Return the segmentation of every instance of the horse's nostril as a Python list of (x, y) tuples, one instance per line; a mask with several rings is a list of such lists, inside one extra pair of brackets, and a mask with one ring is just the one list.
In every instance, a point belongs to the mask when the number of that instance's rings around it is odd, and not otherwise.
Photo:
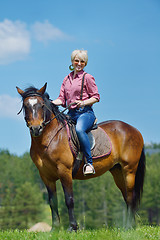
[(39, 127), (39, 131), (42, 131), (43, 130), (43, 126), (41, 124)]
[(38, 136), (42, 133), (43, 129), (43, 126), (42, 125), (39, 125), (35, 126), (30, 126), (29, 128), (32, 135), (33, 136)]

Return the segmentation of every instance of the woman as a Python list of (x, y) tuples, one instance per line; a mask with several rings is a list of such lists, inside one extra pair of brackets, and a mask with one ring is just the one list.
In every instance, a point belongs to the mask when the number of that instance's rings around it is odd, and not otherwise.
[[(69, 75), (64, 78), (61, 88), (59, 96), (56, 100), (52, 101), (55, 105), (62, 105), (64, 108), (66, 105), (73, 104), (70, 108), (68, 113), (73, 120), (75, 121), (76, 125), (76, 132), (80, 143), (81, 149), (86, 157), (87, 163), (84, 167), (84, 175), (93, 174), (95, 173), (92, 160), (90, 145), (89, 139), (87, 133), (92, 127), (96, 118), (95, 117), (92, 107), (92, 105), (100, 100), (100, 98), (97, 87), (95, 83), (95, 80), (91, 74), (85, 73), (84, 68), (87, 65), (88, 59), (87, 51), (83, 50), (74, 50), (71, 55), (71, 59), (72, 65), (70, 65), (70, 70), (73, 70)], [(84, 77), (84, 84), (82, 88), (82, 80)]]

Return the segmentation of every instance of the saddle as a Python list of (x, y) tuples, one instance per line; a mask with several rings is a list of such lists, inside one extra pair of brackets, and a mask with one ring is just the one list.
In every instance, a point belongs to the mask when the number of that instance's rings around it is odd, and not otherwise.
[[(99, 126), (96, 124), (97, 125), (93, 125), (92, 129), (88, 132), (88, 136), (90, 141), (91, 151), (93, 162), (95, 158), (96, 159), (109, 155), (111, 152), (112, 147), (110, 139), (106, 132)], [(81, 153), (80, 145), (76, 132), (75, 128), (75, 124), (72, 122), (69, 121), (66, 123), (66, 127), (69, 145), (72, 153), (76, 159), (74, 165), (77, 165), (78, 163), (78, 166), (76, 166), (76, 172), (78, 171), (80, 164), (81, 166), (82, 160), (85, 162), (86, 162), (85, 158), (82, 152)], [(73, 169), (73, 172), (75, 172), (75, 169)]]

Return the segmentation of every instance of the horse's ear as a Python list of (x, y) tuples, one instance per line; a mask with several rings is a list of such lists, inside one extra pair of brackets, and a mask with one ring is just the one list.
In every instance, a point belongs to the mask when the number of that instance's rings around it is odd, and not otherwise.
[(15, 88), (17, 88), (17, 92), (22, 96), (24, 92), (24, 91), (17, 87)]
[(44, 86), (39, 90), (37, 92), (43, 95), (45, 93), (47, 85), (47, 81)]

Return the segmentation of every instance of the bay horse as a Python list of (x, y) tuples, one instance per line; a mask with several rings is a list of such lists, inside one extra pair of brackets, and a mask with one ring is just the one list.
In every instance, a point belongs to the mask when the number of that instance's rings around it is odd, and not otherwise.
[[(29, 87), (24, 91), (17, 87), (17, 91), (21, 95), (23, 103), (22, 108), (24, 112), (24, 117), (31, 134), (31, 143), (30, 154), (33, 161), (39, 171), (39, 173), (47, 189), (52, 216), (52, 230), (54, 227), (54, 221), (57, 214), (59, 220), (57, 195), (56, 192), (56, 181), (60, 179), (64, 192), (66, 205), (68, 209), (70, 229), (76, 231), (78, 227), (74, 214), (74, 203), (72, 183), (72, 171), (74, 166), (75, 158), (72, 153), (69, 146), (66, 128), (65, 126), (67, 121), (66, 114), (60, 112), (57, 106), (56, 106), (49, 100), (49, 96), (46, 92), (47, 82), (42, 88), (38, 89), (34, 87)], [(111, 153), (107, 156), (94, 160), (93, 164), (95, 169), (95, 175), (85, 176), (83, 174), (83, 166), (80, 167), (74, 179), (84, 180), (97, 177), (103, 174), (107, 171), (110, 171), (118, 188), (120, 189), (127, 206), (134, 213), (138, 206), (142, 195), (145, 171), (145, 163), (144, 144), (142, 135), (137, 129), (126, 123), (114, 120), (101, 123), (99, 125), (109, 136), (112, 146)]]

